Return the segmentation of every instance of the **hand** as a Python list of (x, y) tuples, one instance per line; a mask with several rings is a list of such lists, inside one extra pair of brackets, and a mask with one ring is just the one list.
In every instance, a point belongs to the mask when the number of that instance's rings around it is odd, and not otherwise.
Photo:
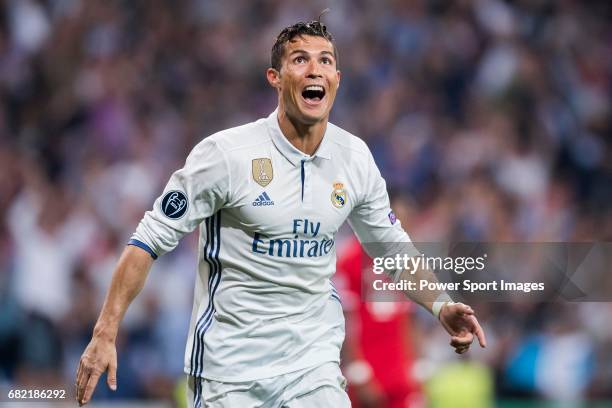
[(107, 383), (110, 389), (115, 391), (117, 386), (116, 376), (117, 362), (117, 358), (116, 347), (114, 341), (104, 339), (94, 336), (81, 357), (77, 373), (76, 381), (77, 393), (77, 400), (80, 406), (89, 402), (98, 382), (100, 376), (107, 371)]
[(484, 332), (477, 320), (471, 307), (462, 303), (447, 303), (442, 308), (440, 312), (439, 319), (443, 326), (451, 336), (451, 340), (450, 345), (455, 348), (455, 352), (461, 354), (466, 353), (474, 339), (474, 334), (477, 338), (481, 347), (486, 347), (486, 340)]

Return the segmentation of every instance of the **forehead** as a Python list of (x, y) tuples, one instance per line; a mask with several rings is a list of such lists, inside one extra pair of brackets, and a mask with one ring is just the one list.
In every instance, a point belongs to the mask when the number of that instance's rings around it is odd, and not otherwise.
[(285, 49), (287, 55), (296, 50), (303, 50), (308, 52), (317, 54), (326, 51), (333, 53), (334, 51), (332, 43), (323, 37), (318, 36), (304, 35), (298, 35), (287, 42)]

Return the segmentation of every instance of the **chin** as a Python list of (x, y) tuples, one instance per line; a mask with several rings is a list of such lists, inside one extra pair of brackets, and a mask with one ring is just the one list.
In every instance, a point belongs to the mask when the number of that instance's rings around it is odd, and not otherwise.
[(303, 109), (299, 109), (299, 111), (302, 121), (307, 124), (314, 124), (321, 121), (327, 119), (329, 111), (325, 109), (323, 110), (317, 110)]
[(298, 101), (299, 102), (291, 104), (287, 103), (286, 106), (285, 111), (287, 115), (295, 121), (302, 124), (307, 125), (313, 125), (318, 123), (327, 119), (329, 114), (329, 109), (327, 109), (327, 106), (319, 106), (314, 109), (308, 105), (302, 104)]
[(306, 112), (301, 112), (301, 114), (302, 122), (306, 124), (314, 124), (323, 120), (327, 117), (326, 116), (325, 114), (314, 114)]

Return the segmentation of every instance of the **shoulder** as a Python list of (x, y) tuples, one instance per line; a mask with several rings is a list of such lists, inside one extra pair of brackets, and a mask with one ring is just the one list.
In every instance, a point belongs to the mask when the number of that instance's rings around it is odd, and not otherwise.
[(213, 143), (222, 153), (230, 153), (234, 151), (249, 149), (259, 145), (267, 143), (271, 140), (264, 117), (262, 119), (239, 126), (223, 130), (212, 135), (203, 140), (201, 143)]
[(330, 141), (334, 146), (336, 150), (342, 151), (347, 153), (361, 155), (366, 157), (371, 155), (370, 150), (365, 142), (360, 138), (330, 122), (328, 124), (328, 132), (330, 137)]
[(271, 142), (271, 138), (264, 118), (243, 125), (226, 129), (213, 134), (205, 138), (194, 147), (188, 157), (186, 163), (186, 167), (200, 169), (204, 168), (213, 169), (220, 171), (238, 174), (240, 169), (244, 166), (245, 162), (244, 157), (257, 149), (266, 148)]

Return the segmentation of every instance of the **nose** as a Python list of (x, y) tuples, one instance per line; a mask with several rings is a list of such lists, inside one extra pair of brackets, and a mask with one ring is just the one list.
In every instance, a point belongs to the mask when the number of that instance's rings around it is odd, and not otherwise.
[(307, 73), (307, 78), (312, 79), (321, 78), (322, 76), (319, 65), (317, 61), (313, 59), (313, 60), (309, 61)]

